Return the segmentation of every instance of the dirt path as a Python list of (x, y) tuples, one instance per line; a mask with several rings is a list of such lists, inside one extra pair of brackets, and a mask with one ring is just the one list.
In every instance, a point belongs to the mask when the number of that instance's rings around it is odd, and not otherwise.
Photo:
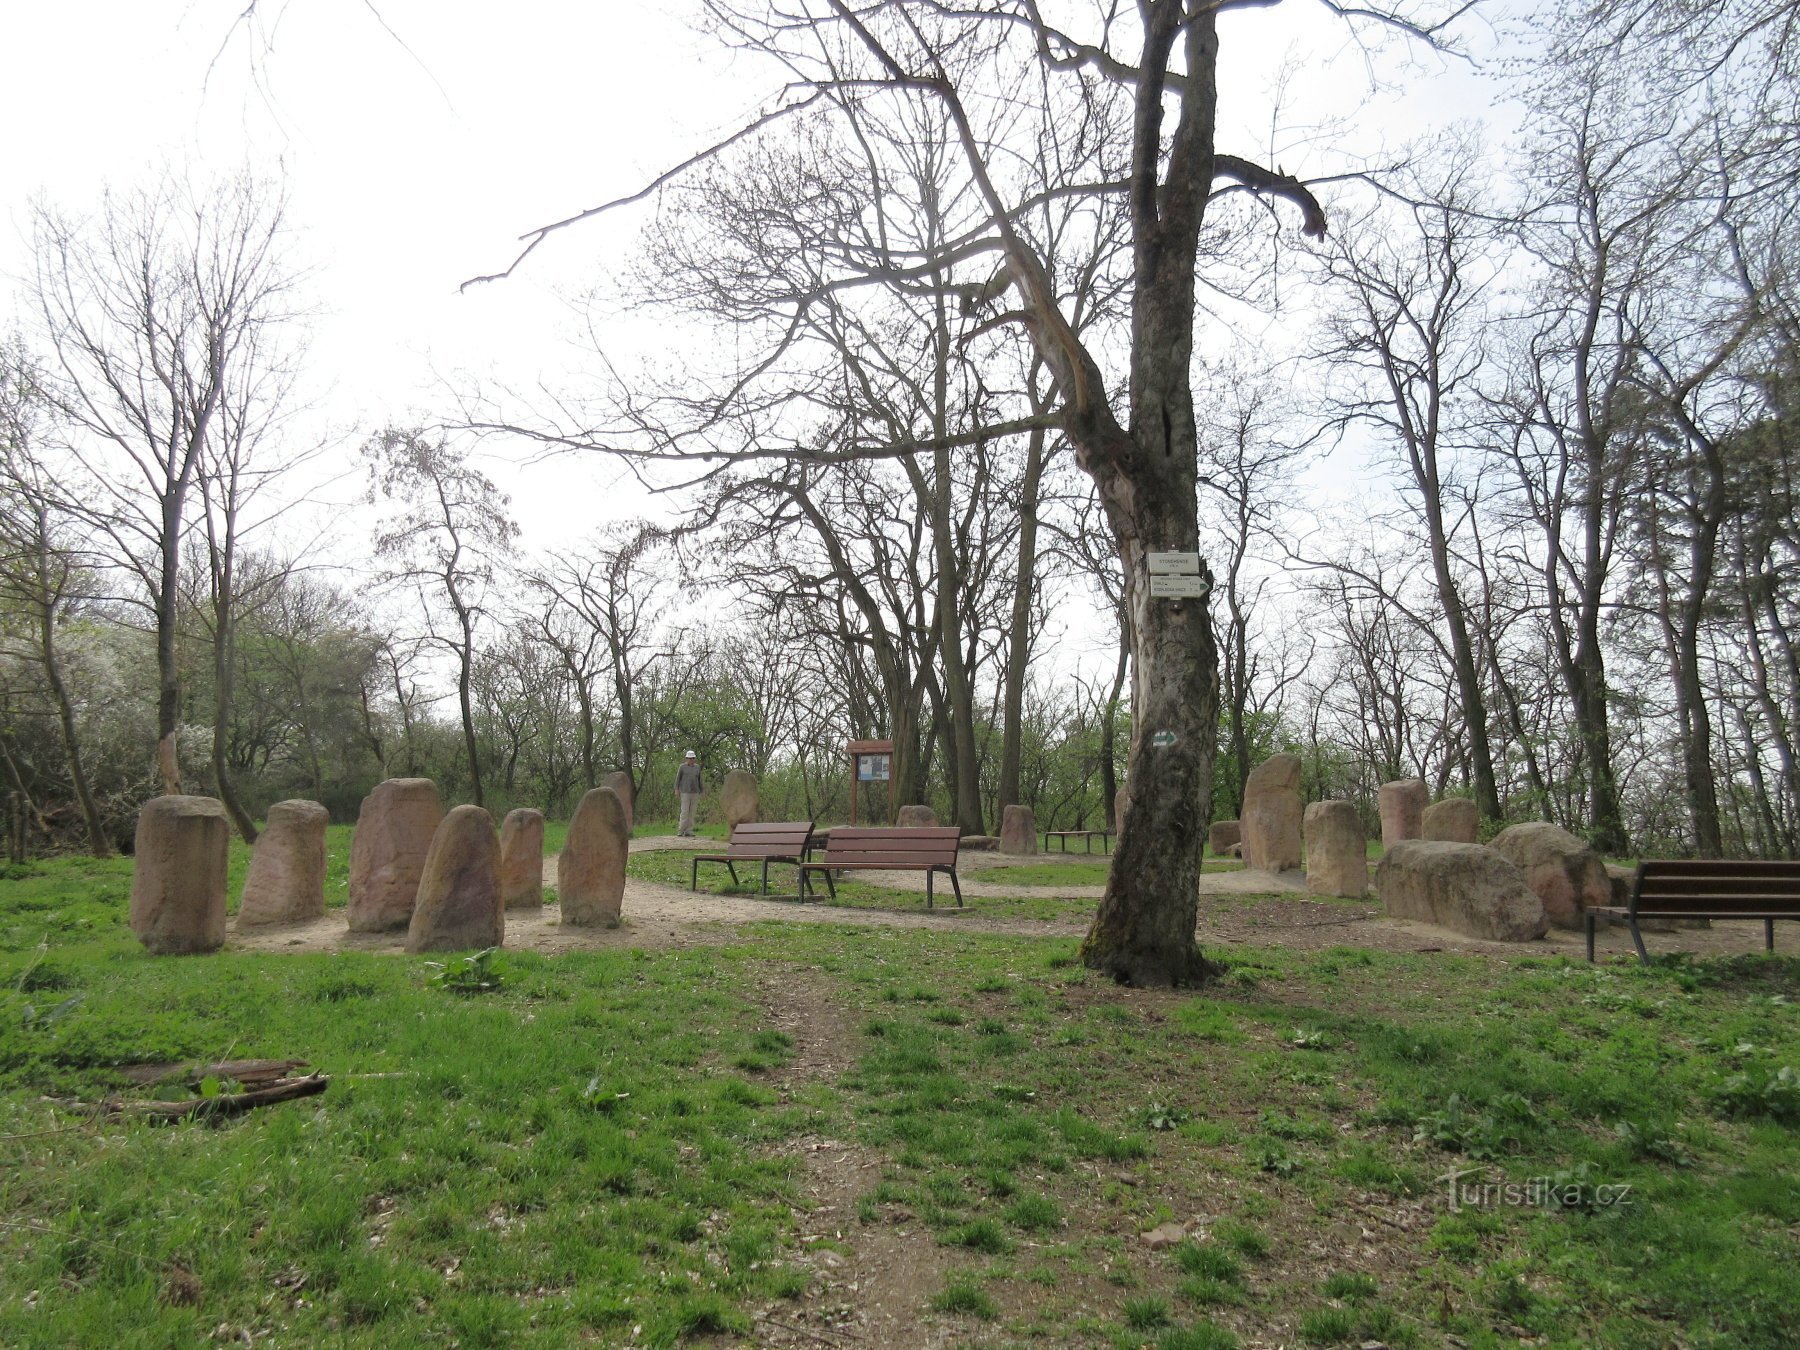
[[(551, 953), (573, 950), (682, 948), (734, 942), (742, 925), (770, 920), (858, 927), (896, 927), (1044, 938), (1078, 938), (1088, 929), (1085, 919), (1039, 920), (984, 917), (979, 907), (904, 910), (847, 908), (749, 896), (728, 896), (628, 878), (621, 927), (609, 930), (562, 927), (558, 906), (508, 913), (505, 943), (510, 948)], [(1304, 898), (1304, 874), (1237, 871), (1203, 874), (1196, 935), (1203, 946), (1251, 945), (1317, 950), (1345, 944), (1393, 952), (1445, 951), (1507, 957), (1583, 954), (1581, 934), (1554, 930), (1542, 941), (1526, 944), (1487, 943), (1433, 925), (1385, 918), (1378, 906), (1322, 902)], [(231, 949), (273, 952), (402, 951), (405, 934), (350, 934), (340, 909), (308, 924), (231, 934)], [(1652, 951), (1684, 950), (1709, 955), (1759, 951), (1760, 924), (1719, 922), (1713, 928), (1652, 936)], [(969, 900), (1028, 894), (1070, 899), (1098, 899), (1101, 887), (1032, 887), (971, 879), (963, 884)], [(879, 885), (923, 892), (923, 879), (918, 873), (864, 873)], [(633, 852), (695, 848), (694, 841), (663, 835), (632, 841)], [(1631, 942), (1622, 928), (1602, 931), (1599, 945), (1604, 953), (1629, 953)], [(1789, 926), (1777, 935), (1778, 951), (1800, 952), (1800, 937)], [(554, 886), (555, 857), (545, 863), (546, 886)], [(984, 862), (972, 870), (993, 873), (1006, 865)]]

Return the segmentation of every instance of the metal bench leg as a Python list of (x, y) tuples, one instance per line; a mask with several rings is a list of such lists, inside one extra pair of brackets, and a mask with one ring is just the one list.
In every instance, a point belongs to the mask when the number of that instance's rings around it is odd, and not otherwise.
[(1765, 947), (1767, 951), (1774, 952), (1774, 919), (1768, 919), (1763, 922), (1765, 922)]
[(803, 863), (798, 873), (798, 881), (797, 888), (799, 900), (803, 902), (811, 898), (810, 874), (807, 868)]
[(823, 873), (826, 879), (830, 897), (834, 902), (837, 898), (835, 888), (835, 881), (832, 871), (827, 867)]
[(926, 892), (927, 904), (928, 909), (934, 908), (933, 897), (933, 887), (934, 869), (927, 868), (927, 888)]
[(1587, 959), (1591, 964), (1595, 959), (1595, 942), (1597, 914), (1591, 910), (1585, 912), (1586, 942)]
[(740, 884), (736, 873), (734, 864), (728, 860), (726, 864), (731, 877), (734, 888)]
[(768, 893), (768, 881), (769, 859), (764, 859), (762, 864), (761, 879), (761, 895), (766, 896)]
[(697, 891), (697, 880), (698, 858), (692, 861), (691, 867), (690, 890)]
[(963, 898), (960, 891), (960, 886), (955, 869), (951, 869), (947, 872), (951, 880), (959, 908), (964, 907)]
[(1642, 939), (1636, 916), (1633, 914), (1628, 917), (1628, 924), (1633, 941), (1642, 963), (1647, 965), (1649, 961), (1648, 954)]

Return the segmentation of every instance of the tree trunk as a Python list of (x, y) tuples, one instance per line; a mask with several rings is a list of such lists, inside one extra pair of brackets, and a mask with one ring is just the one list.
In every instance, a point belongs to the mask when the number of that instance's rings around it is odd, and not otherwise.
[(934, 454), (934, 488), (931, 494), (932, 522), (938, 574), (937, 618), (939, 631), (937, 644), (944, 673), (944, 690), (949, 734), (946, 740), (956, 824), (967, 834), (984, 834), (980, 795), (979, 754), (975, 741), (973, 693), (961, 655), (962, 597), (960, 571), (951, 524), (952, 487), (949, 450), (941, 447)]
[[(40, 640), (39, 645), (40, 663), (58, 710), (59, 724), (72, 784), (83, 819), (91, 854), (97, 858), (111, 857), (112, 849), (86, 775), (71, 702), (61, 672), (56, 648), (54, 626), (55, 604), (47, 589), (42, 594), (43, 603), (39, 607)], [(41, 569), (49, 567), (49, 557), (40, 540), (39, 561)]]
[[(1031, 645), (1031, 601), (1035, 589), (1036, 547), (1039, 491), (1044, 464), (1045, 432), (1038, 428), (1029, 435), (1025, 473), (1021, 488), (1018, 560), (1008, 638), (1008, 655), (1002, 709), (1003, 727), (998, 806), (1019, 804), (1024, 686)], [(1105, 802), (1109, 821), (1112, 801), (1110, 794)]]
[(181, 794), (182, 786), (179, 758), (180, 686), (176, 635), (181, 503), (179, 494), (165, 494), (162, 506), (161, 571), (156, 606), (158, 682), (158, 726), (157, 765), (164, 795)]
[(1120, 819), (1117, 802), (1119, 787), (1116, 770), (1116, 718), (1130, 666), (1131, 641), (1129, 625), (1122, 610), (1120, 618), (1119, 652), (1112, 686), (1103, 710), (1103, 720), (1100, 737), (1100, 762), (1103, 816), (1106, 827), (1116, 831)]
[[(216, 603), (214, 639), (214, 722), (211, 761), (219, 797), (244, 841), (253, 845), (259, 832), (239, 799), (230, 771), (226, 751), (232, 715), (235, 673), (233, 632), (235, 623), (234, 606), (228, 590), (222, 591)], [(228, 564), (221, 584), (227, 588), (232, 584), (231, 571)]]

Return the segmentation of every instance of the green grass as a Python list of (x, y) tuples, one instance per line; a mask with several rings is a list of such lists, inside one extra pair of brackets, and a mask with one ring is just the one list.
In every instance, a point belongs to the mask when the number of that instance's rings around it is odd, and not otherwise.
[[(1056, 860), (1027, 863), (1004, 862), (967, 870), (970, 875), (988, 885), (1047, 886), (1104, 886), (1110, 870), (1110, 858), (1095, 857), (1090, 859), (1076, 852), (1065, 861), (1060, 854), (1055, 852), (1038, 856)], [(1237, 859), (1207, 859), (1202, 863), (1203, 874), (1218, 874), (1241, 871), (1243, 866)]]
[[(1510, 1343), (1522, 1333), (1558, 1344), (1791, 1345), (1800, 1334), (1800, 1277), (1790, 1249), (1800, 1211), (1800, 961), (1755, 956), (1639, 967), (1551, 959), (1230, 948), (1219, 985), (1188, 994), (1119, 990), (1084, 971), (1072, 939), (773, 921), (746, 926), (723, 948), (502, 953), (496, 991), (459, 996), (431, 987), (423, 961), (381, 954), (148, 958), (123, 927), (130, 864), (69, 858), (0, 875), (0, 1344), (184, 1344), (241, 1332), (286, 1342), (639, 1343), (756, 1335), (756, 1320), (857, 1303), (824, 1256), (871, 1239), (944, 1263), (916, 1318), (974, 1318), (1007, 1344)], [(98, 1121), (69, 1104), (134, 1093), (119, 1064), (259, 1056), (304, 1058), (334, 1078), (328, 1093), (214, 1125)], [(822, 1227), (799, 1140), (856, 1151), (856, 1201)], [(1548, 1179), (1566, 1203), (1449, 1202), (1448, 1173), (1475, 1187)], [(1153, 1254), (1135, 1237), (1173, 1219), (1189, 1224), (1190, 1240)], [(1352, 1268), (1318, 1269), (1317, 1252), (1355, 1253), (1358, 1225), (1380, 1243)]]

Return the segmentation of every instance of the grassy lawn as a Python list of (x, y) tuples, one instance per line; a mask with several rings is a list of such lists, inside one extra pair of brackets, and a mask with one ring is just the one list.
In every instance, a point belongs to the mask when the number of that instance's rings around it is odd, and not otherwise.
[[(868, 1294), (844, 1284), (847, 1255), (886, 1243), (932, 1278), (914, 1313), (949, 1343), (1183, 1347), (1269, 1344), (1781, 1346), (1800, 1338), (1800, 962), (1778, 957), (1593, 967), (1557, 959), (1230, 948), (1226, 978), (1201, 994), (1120, 990), (1085, 973), (1070, 940), (778, 922), (750, 925), (726, 948), (502, 954), (499, 989), (465, 997), (432, 986), (422, 959), (379, 955), (147, 957), (123, 927), (129, 865), (66, 860), (0, 878), (0, 1344), (187, 1344), (248, 1334), (287, 1343), (608, 1344), (757, 1343), (763, 1317), (833, 1340), (832, 1317)], [(127, 1091), (123, 1062), (300, 1056), (334, 1078), (328, 1093), (215, 1124), (164, 1126), (98, 1118), (73, 1106)], [(806, 1139), (838, 1140), (859, 1162), (844, 1218), (815, 1225)], [(1141, 1235), (1172, 1222), (1187, 1236), (1154, 1248)]]
[[(941, 874), (934, 878), (934, 904), (945, 916), (974, 915), (992, 919), (1053, 922), (1090, 921), (1095, 909), (1095, 901), (1023, 893), (1011, 896), (965, 895), (966, 906), (959, 911), (949, 879)], [(836, 895), (830, 894), (821, 875), (811, 877), (812, 897), (805, 903), (837, 908), (882, 911), (917, 911), (925, 909), (924, 891), (883, 886), (859, 879), (856, 873), (847, 873), (835, 879)], [(627, 863), (629, 877), (689, 889), (692, 863), (689, 851), (670, 849), (633, 853)], [(759, 896), (760, 864), (738, 864), (739, 884), (734, 885), (724, 865), (702, 863), (699, 878), (700, 890), (716, 894)], [(1036, 885), (1017, 876), (1029, 867), (975, 871), (970, 869), (959, 874), (963, 883)], [(795, 899), (797, 873), (793, 864), (771, 864), (769, 885), (771, 898)]]
[[(1004, 863), (973, 873), (982, 881), (993, 884), (1015, 883), (1028, 886), (1102, 886), (1106, 883), (1111, 859), (1073, 857), (1065, 862), (1056, 854), (1038, 856), (1057, 858), (1056, 862)], [(1206, 858), (1202, 866), (1202, 874), (1216, 874), (1243, 870), (1240, 861)]]

